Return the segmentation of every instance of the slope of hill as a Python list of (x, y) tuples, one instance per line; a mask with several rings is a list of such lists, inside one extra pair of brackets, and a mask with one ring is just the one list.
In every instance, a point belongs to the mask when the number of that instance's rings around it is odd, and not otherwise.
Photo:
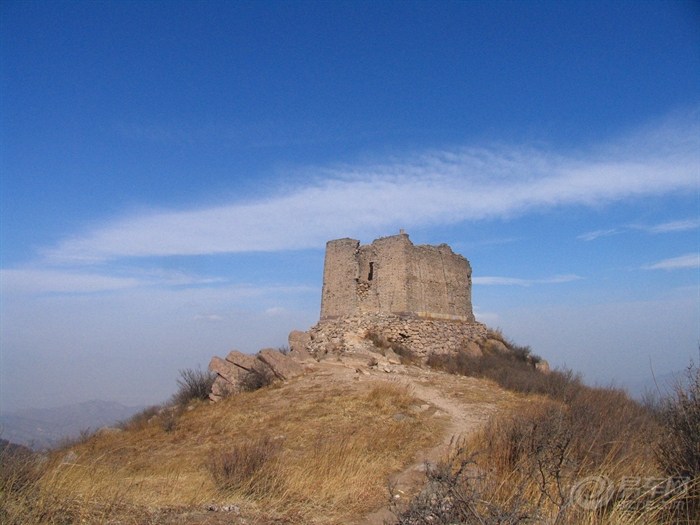
[[(193, 525), (262, 525), (266, 524), (381, 525), (544, 523), (610, 525), (700, 523), (700, 477), (690, 461), (697, 461), (697, 432), (680, 425), (678, 434), (687, 438), (690, 448), (680, 457), (671, 434), (670, 461), (658, 462), (658, 444), (667, 439), (659, 417), (618, 390), (586, 387), (571, 371), (539, 372), (529, 352), (503, 341), (503, 347), (484, 345), (482, 357), (463, 353), (430, 360), (434, 366), (399, 364), (395, 356), (334, 354), (307, 364), (305, 373), (289, 381), (226, 397), (215, 404), (199, 400), (142, 412), (118, 428), (105, 429), (70, 446), (50, 453), (41, 460), (4, 457), (0, 478), (0, 522), (10, 525), (75, 523)], [(697, 401), (688, 405), (682, 397), (683, 416), (699, 414)], [(695, 376), (692, 392), (700, 392), (700, 376)], [(469, 377), (476, 372), (492, 380)]]
[(181, 411), (174, 409), (136, 417), (124, 430), (103, 431), (68, 450), (53, 453), (50, 459), (50, 489), (53, 501), (61, 501), (69, 515), (74, 507), (82, 509), (109, 507), (111, 519), (118, 515), (122, 523), (380, 523), (389, 497), (386, 480), (391, 479), (395, 496), (406, 497), (418, 488), (424, 475), (424, 461), (436, 461), (452, 435), (471, 432), (480, 427), (495, 410), (518, 402), (517, 397), (485, 381), (400, 365), (368, 366), (366, 360), (330, 359), (310, 366), (305, 375), (290, 382), (231, 397), (217, 404), (196, 403)]

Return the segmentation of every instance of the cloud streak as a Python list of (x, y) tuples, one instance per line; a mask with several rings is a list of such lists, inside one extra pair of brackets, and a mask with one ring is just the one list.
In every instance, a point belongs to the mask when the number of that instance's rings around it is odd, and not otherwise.
[(642, 231), (651, 234), (663, 234), (681, 232), (694, 230), (700, 228), (700, 219), (686, 219), (666, 222), (655, 225), (631, 225), (614, 228), (597, 230), (580, 234), (577, 238), (584, 241), (592, 241), (599, 238), (622, 234), (631, 231)]
[(672, 270), (687, 269), (700, 268), (700, 253), (692, 253), (677, 257), (665, 259), (660, 261), (643, 267), (644, 269), (651, 270)]
[(580, 276), (573, 274), (567, 275), (559, 275), (547, 278), (537, 279), (527, 279), (507, 277), (497, 276), (485, 276), (473, 278), (473, 284), (484, 286), (530, 286), (538, 284), (555, 284), (566, 283), (583, 279)]
[(689, 219), (685, 220), (682, 220), (667, 222), (646, 228), (648, 232), (655, 234), (659, 234), (675, 232), (688, 231), (700, 228), (700, 219)]
[(392, 159), (387, 162), (298, 170), (308, 183), (255, 201), (241, 201), (198, 209), (159, 211), (120, 218), (88, 229), (83, 233), (66, 239), (45, 252), (48, 261), (55, 263), (92, 263), (122, 258), (289, 250), (321, 247), (327, 239), (341, 235), (368, 236), (404, 227), (457, 223), (461, 221), (512, 217), (532, 210), (575, 205), (594, 206), (632, 198), (698, 189), (697, 169), (700, 163), (700, 126), (694, 122), (625, 140), (586, 154), (562, 154), (534, 148), (514, 147), (457, 148)]
[(129, 275), (113, 275), (114, 270), (109, 274), (97, 271), (83, 271), (79, 269), (68, 269), (36, 268), (21, 268), (0, 270), (0, 281), (3, 293), (15, 292), (30, 293), (94, 293), (116, 291), (137, 288), (147, 286), (193, 286), (212, 285), (222, 283), (224, 279), (202, 277), (181, 272), (147, 271), (132, 268)]
[(578, 236), (577, 239), (589, 242), (595, 240), (599, 238), (612, 236), (617, 235), (624, 232), (626, 230), (623, 228), (612, 228), (608, 229), (604, 229), (587, 232)]

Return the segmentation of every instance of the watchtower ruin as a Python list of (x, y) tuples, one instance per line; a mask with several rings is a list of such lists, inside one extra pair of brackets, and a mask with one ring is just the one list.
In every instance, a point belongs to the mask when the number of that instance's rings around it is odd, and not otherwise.
[(317, 356), (332, 353), (350, 353), (371, 350), (371, 339), (379, 337), (392, 344), (396, 343), (422, 359), (430, 354), (458, 351), (470, 343), (482, 339), (486, 334), (486, 326), (475, 321), (471, 300), (471, 267), (467, 259), (456, 253), (447, 245), (414, 245), (407, 234), (402, 231), (397, 235), (380, 238), (367, 245), (361, 245), (358, 240), (346, 238), (329, 241), (326, 246), (320, 320), (307, 332), (293, 332), (290, 336), (290, 348), (302, 348)]
[(467, 259), (453, 252), (448, 245), (414, 245), (403, 230), (399, 235), (380, 238), (367, 245), (361, 245), (358, 240), (347, 238), (329, 241), (326, 246), (321, 311), (321, 321), (356, 314), (384, 314), (413, 315), (424, 318), (459, 320), (474, 323), (471, 301), (471, 267)]

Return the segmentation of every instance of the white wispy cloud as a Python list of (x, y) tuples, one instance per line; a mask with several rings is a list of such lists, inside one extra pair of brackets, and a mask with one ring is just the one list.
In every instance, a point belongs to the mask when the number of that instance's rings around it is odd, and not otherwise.
[(613, 228), (590, 231), (577, 236), (578, 239), (586, 241), (592, 241), (602, 237), (606, 237), (620, 234), (632, 231), (642, 231), (651, 234), (662, 234), (689, 231), (700, 228), (700, 219), (693, 218), (680, 220), (670, 221), (654, 225), (639, 225), (641, 224), (627, 225)]
[(278, 306), (272, 306), (274, 307), (267, 308), (264, 313), (268, 316), (272, 317), (279, 316), (285, 313), (286, 313), (286, 309), (284, 307)]
[(592, 241), (602, 237), (606, 237), (616, 235), (621, 233), (625, 230), (621, 228), (613, 228), (609, 229), (604, 229), (587, 232), (576, 237), (581, 240), (588, 241)]
[(222, 322), (224, 319), (224, 317), (220, 315), (216, 314), (195, 314), (194, 319), (199, 321), (216, 322)]
[(530, 286), (538, 284), (553, 284), (566, 283), (583, 279), (582, 277), (574, 274), (570, 274), (566, 275), (559, 275), (546, 278), (536, 279), (528, 279), (508, 277), (498, 276), (491, 276), (473, 277), (473, 284), (477, 285), (492, 286)]
[(657, 234), (692, 230), (700, 228), (700, 219), (691, 219), (672, 221), (648, 227), (647, 230), (651, 233)]
[(89, 273), (44, 269), (2, 269), (0, 273), (3, 293), (13, 292), (36, 293), (88, 293), (119, 290), (138, 287), (146, 283), (142, 280), (131, 277), (118, 277), (93, 273)]
[(122, 290), (147, 286), (184, 286), (209, 285), (223, 282), (223, 279), (197, 276), (175, 271), (147, 270), (132, 268), (128, 272), (105, 268), (100, 272), (95, 270), (85, 271), (80, 268), (63, 269), (32, 267), (12, 268), (0, 270), (0, 282), (3, 293), (13, 292), (34, 293), (91, 293)]
[(127, 257), (138, 257), (268, 251), (322, 247), (326, 240), (344, 235), (364, 237), (419, 225), (450, 224), (462, 221), (509, 217), (532, 210), (571, 205), (597, 205), (646, 196), (697, 190), (700, 161), (700, 126), (697, 118), (671, 126), (667, 124), (656, 130), (649, 130), (585, 153), (561, 153), (519, 146), (506, 147), (456, 148), (400, 157), (382, 162), (298, 170), (308, 182), (262, 199), (184, 210), (157, 211), (125, 217), (87, 228), (84, 232), (63, 240), (45, 253), (49, 261), (67, 263), (91, 263)]
[(670, 270), (687, 269), (700, 268), (700, 253), (692, 253), (676, 257), (665, 259), (649, 265), (644, 266), (643, 269), (652, 270)]

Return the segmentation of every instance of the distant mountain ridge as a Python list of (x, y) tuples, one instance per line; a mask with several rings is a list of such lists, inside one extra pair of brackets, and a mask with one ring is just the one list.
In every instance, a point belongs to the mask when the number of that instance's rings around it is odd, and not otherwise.
[(0, 438), (11, 442), (29, 447), (35, 450), (40, 450), (53, 447), (63, 440), (79, 436), (80, 432), (88, 429), (95, 430), (129, 418), (144, 407), (129, 407), (116, 402), (95, 400), (52, 408), (21, 410), (0, 415)]

